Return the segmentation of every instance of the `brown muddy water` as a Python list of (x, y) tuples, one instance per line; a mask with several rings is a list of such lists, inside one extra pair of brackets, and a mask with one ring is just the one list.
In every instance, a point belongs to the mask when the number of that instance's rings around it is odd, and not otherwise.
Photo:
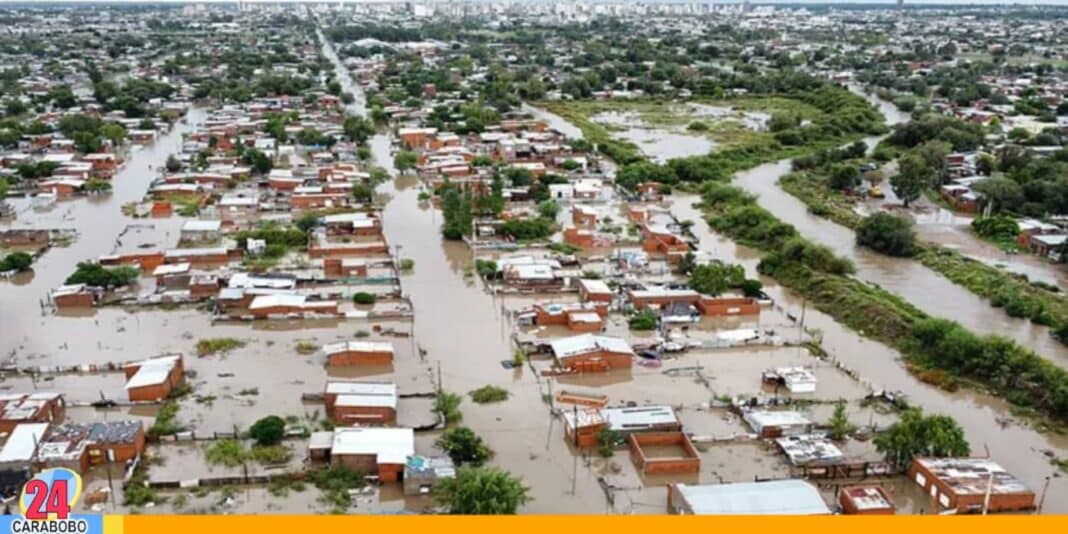
[[(886, 256), (855, 244), (855, 233), (850, 229), (808, 212), (804, 203), (778, 187), (778, 179), (790, 170), (790, 160), (784, 160), (763, 165), (738, 173), (733, 183), (758, 197), (758, 203), (785, 222), (794, 225), (805, 238), (828, 246), (838, 254), (851, 259), (857, 267), (856, 277), (879, 286), (902, 297), (925, 312), (935, 316), (954, 320), (979, 334), (996, 334), (1008, 336), (1063, 368), (1068, 368), (1068, 347), (1053, 338), (1048, 327), (1034, 324), (1025, 319), (1012, 318), (1001, 309), (992, 307), (987, 301), (914, 260)], [(872, 97), (891, 125), (908, 119), (905, 115)], [(877, 137), (864, 140), (873, 147), (881, 138)]]

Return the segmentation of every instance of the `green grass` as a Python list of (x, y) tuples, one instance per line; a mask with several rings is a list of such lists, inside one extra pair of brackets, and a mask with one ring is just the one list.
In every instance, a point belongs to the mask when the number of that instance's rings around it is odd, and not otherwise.
[(196, 349), (198, 356), (206, 356), (224, 352), (228, 352), (245, 346), (247, 342), (233, 338), (226, 337), (224, 338), (206, 338), (198, 340), (196, 345)]
[(475, 390), (470, 391), (469, 394), (473, 401), (480, 404), (499, 402), (506, 400), (509, 396), (509, 392), (502, 388), (491, 385), (487, 385)]

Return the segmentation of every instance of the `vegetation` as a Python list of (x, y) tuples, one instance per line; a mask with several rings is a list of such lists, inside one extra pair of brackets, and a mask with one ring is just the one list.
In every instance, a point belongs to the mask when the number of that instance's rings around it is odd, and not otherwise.
[(123, 266), (108, 268), (96, 263), (83, 262), (78, 264), (75, 272), (66, 279), (65, 284), (84, 284), (95, 287), (101, 287), (106, 289), (126, 286), (136, 281), (140, 277), (140, 272), (136, 267)]
[(598, 434), (597, 438), (598, 442), (598, 451), (601, 456), (607, 458), (614, 455), (615, 449), (625, 444), (625, 440), (622, 433), (611, 429), (605, 425)]
[(24, 271), (29, 269), (33, 262), (33, 257), (26, 252), (16, 251), (5, 256), (0, 262), (0, 272), (11, 271)]
[(224, 337), (222, 338), (204, 338), (197, 341), (196, 349), (198, 356), (206, 356), (230, 351), (243, 347), (248, 343), (234, 338)]
[(465, 466), (459, 468), (455, 478), (442, 480), (435, 489), (435, 498), (450, 514), (471, 515), (509, 515), (516, 514), (522, 506), (530, 500), (528, 493), (529, 489), (523, 485), (521, 480), (506, 472), (494, 468)]
[(462, 413), (459, 407), (462, 402), (462, 397), (454, 393), (442, 391), (436, 396), (432, 412), (438, 415), (447, 424), (452, 424), (458, 422), (462, 419)]
[(466, 427), (454, 427), (444, 431), (435, 443), (437, 447), (443, 450), (457, 466), (465, 465), (480, 466), (492, 457), (493, 452), (474, 431)]
[(901, 414), (900, 420), (891, 425), (887, 431), (876, 436), (874, 442), (877, 450), (884, 455), (891, 465), (902, 471), (908, 468), (913, 458), (918, 456), (929, 457), (967, 457), (970, 453), (970, 448), (963, 431), (950, 416), (925, 416), (919, 409), (911, 408)]
[(689, 282), (691, 288), (701, 293), (713, 296), (718, 296), (732, 288), (739, 288), (745, 283), (745, 275), (744, 268), (739, 265), (729, 265), (717, 260), (709, 263), (695, 266), (692, 270)]
[(357, 292), (353, 294), (353, 303), (360, 305), (373, 305), (376, 301), (376, 295), (366, 292)]
[(281, 417), (274, 415), (270, 415), (262, 418), (256, 421), (249, 429), (248, 434), (259, 446), (267, 446), (279, 444), (285, 435), (286, 423)]
[(659, 316), (653, 311), (646, 309), (644, 309), (631, 316), (628, 320), (628, 325), (631, 330), (652, 330), (656, 329), (659, 321)]
[(884, 254), (892, 256), (912, 256), (917, 250), (915, 231), (910, 220), (884, 213), (877, 213), (862, 220), (856, 229), (856, 241), (858, 245), (865, 246)]
[(177, 417), (179, 406), (176, 401), (171, 400), (162, 405), (153, 423), (146, 432), (146, 436), (150, 439), (157, 439), (162, 436), (176, 434), (183, 431), (184, 427), (178, 422)]
[(828, 436), (835, 441), (842, 441), (856, 430), (855, 426), (850, 422), (846, 413), (846, 405), (844, 401), (840, 401), (835, 405), (835, 409), (830, 420), (828, 422), (829, 431)]
[(487, 385), (475, 390), (470, 391), (469, 394), (474, 402), (481, 404), (499, 402), (506, 400), (509, 396), (509, 392), (502, 388), (491, 385)]

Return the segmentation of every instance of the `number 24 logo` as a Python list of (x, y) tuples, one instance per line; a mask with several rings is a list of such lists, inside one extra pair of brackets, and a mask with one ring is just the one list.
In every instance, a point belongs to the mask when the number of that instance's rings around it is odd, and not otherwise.
[(67, 519), (70, 512), (70, 507), (68, 499), (68, 480), (53, 480), (51, 484), (39, 479), (32, 479), (26, 483), (24, 490), (25, 494), (33, 496), (25, 512), (25, 518), (32, 520), (47, 520), (50, 514), (55, 514), (56, 519)]

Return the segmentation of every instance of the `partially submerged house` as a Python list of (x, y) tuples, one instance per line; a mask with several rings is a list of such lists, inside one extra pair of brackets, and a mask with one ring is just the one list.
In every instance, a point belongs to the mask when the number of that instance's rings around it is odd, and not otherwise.
[(799, 412), (790, 410), (777, 411), (761, 410), (748, 410), (741, 415), (743, 419), (760, 438), (777, 438), (783, 436), (790, 436), (810, 433), (813, 426), (812, 422)]
[(125, 387), (129, 400), (134, 401), (158, 401), (168, 398), (173, 390), (181, 386), (184, 381), (184, 367), (182, 355), (166, 355), (126, 364), (123, 369), (127, 381)]
[(66, 424), (53, 428), (39, 445), (35, 463), (39, 467), (66, 467), (83, 474), (92, 466), (111, 462), (121, 465), (140, 456), (145, 446), (145, 433), (143, 424), (139, 421), (111, 421), (83, 424)]
[(618, 369), (627, 369), (631, 368), (635, 354), (627, 342), (618, 338), (589, 334), (585, 334), (554, 340), (549, 344), (557, 367), (572, 372), (601, 372)]
[(396, 422), (397, 389), (395, 384), (386, 382), (327, 381), (324, 398), (326, 414), (336, 423), (342, 425), (392, 425)]
[(410, 496), (429, 495), (442, 480), (454, 478), (456, 474), (456, 468), (452, 460), (446, 456), (433, 456), (413, 455), (408, 457), (403, 474), (403, 494)]
[(17, 425), (24, 423), (52, 423), (61, 421), (64, 417), (66, 405), (63, 396), (58, 393), (42, 391), (28, 394), (10, 394), (0, 395), (0, 432), (12, 432)]
[(988, 512), (1020, 511), (1034, 509), (1036, 494), (998, 464), (987, 458), (914, 458), (908, 473), (909, 478), (913, 480), (938, 503), (942, 510), (964, 513), (973, 513), (982, 511), (985, 501)]
[(394, 357), (394, 348), (392, 343), (375, 341), (345, 341), (322, 346), (322, 349), (326, 357), (327, 365), (332, 366), (386, 365), (392, 364)]
[(843, 514), (854, 515), (895, 515), (896, 508), (892, 499), (885, 489), (877, 485), (860, 485), (856, 486), (849, 486), (839, 489), (838, 502)]
[[(376, 476), (380, 482), (396, 482), (402, 477), (408, 458), (414, 454), (414, 431), (409, 428), (374, 428), (349, 427), (333, 429), (329, 449), (325, 451), (325, 457), (331, 465), (344, 467)], [(323, 452), (311, 447), (312, 454), (322, 456)], [(312, 439), (317, 438), (314, 433)]]
[(668, 513), (689, 515), (831, 515), (831, 511), (816, 487), (806, 481), (789, 479), (772, 481), (698, 485), (668, 484)]

